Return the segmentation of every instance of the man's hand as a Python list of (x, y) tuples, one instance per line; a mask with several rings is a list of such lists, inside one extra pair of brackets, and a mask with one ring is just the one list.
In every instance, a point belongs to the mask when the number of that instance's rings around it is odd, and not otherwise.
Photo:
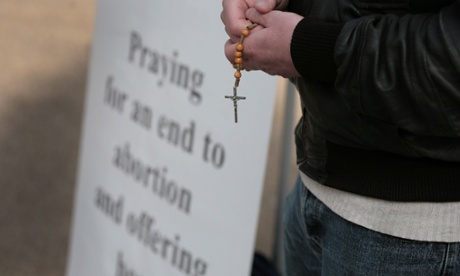
[[(244, 39), (243, 63), (243, 67), (250, 70), (261, 70), (272, 75), (279, 75), (285, 77), (293, 77), (300, 76), (293, 64), (290, 52), (290, 45), (294, 29), (303, 17), (299, 15), (292, 13), (277, 11), (273, 11), (263, 14), (253, 8), (247, 10), (245, 17), (251, 21), (262, 25), (251, 31), (250, 35)], [(234, 59), (235, 45), (235, 41), (229, 40), (225, 45), (225, 54), (228, 60), (233, 63)], [(240, 34), (242, 29), (246, 26), (243, 26), (239, 33)]]
[(246, 19), (246, 11), (250, 8), (254, 8), (260, 13), (264, 14), (276, 9), (281, 10), (285, 8), (289, 0), (222, 0), (223, 10), (221, 14), (221, 19), (225, 26), (225, 30), (229, 37), (232, 42), (236, 43), (240, 39), (241, 31), (247, 26), (252, 23)]

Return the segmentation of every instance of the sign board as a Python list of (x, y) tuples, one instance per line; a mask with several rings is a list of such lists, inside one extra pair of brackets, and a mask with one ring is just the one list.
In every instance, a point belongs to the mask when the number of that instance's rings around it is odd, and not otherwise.
[(243, 73), (239, 93), (248, 99), (239, 103), (239, 122), (234, 124), (233, 102), (223, 97), (233, 93), (234, 70), (224, 56), (223, 46), (227, 38), (220, 20), (221, 2), (213, 0), (192, 1), (188, 0), (99, 0), (98, 5), (86, 99), (71, 243), (67, 272), (68, 276), (96, 275), (133, 276), (215, 275), (222, 276), (248, 275), (251, 265), (261, 191), (263, 184), (277, 80), (259, 72)]

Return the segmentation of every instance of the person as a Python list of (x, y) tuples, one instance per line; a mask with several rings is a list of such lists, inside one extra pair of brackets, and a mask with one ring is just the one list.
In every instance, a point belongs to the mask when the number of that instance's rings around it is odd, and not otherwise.
[(231, 62), (242, 29), (253, 22), (260, 24), (244, 39), (243, 67), (289, 78), (296, 86), (301, 99), (302, 117), (295, 131), (299, 177), (286, 202), (284, 218), (285, 236), (286, 275), (460, 275), (460, 0), (223, 0), (221, 18), (230, 39), (224, 45), (226, 58)]

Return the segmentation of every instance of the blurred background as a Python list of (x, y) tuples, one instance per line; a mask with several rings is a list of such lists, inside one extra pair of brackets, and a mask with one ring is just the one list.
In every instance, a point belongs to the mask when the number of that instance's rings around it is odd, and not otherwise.
[[(78, 157), (82, 117), (93, 25), (96, 13), (95, 8), (96, 0), (23, 0), (19, 1), (0, 1), (0, 216), (0, 274), (10, 276), (45, 276), (64, 275), (67, 259)], [(296, 177), (296, 168), (294, 163), (293, 141), (288, 141), (291, 147), (283, 150), (282, 141), (285, 133), (293, 132), (292, 126), (285, 123), (285, 93), (279, 92), (278, 96), (262, 200), (256, 240), (256, 250), (269, 259), (273, 259), (275, 254), (278, 219), (280, 179), (286, 179), (286, 189), (290, 188)], [(294, 110), (294, 122), (300, 117), (299, 112)], [(289, 161), (282, 164), (283, 153)], [(279, 90), (284, 88), (283, 81)]]

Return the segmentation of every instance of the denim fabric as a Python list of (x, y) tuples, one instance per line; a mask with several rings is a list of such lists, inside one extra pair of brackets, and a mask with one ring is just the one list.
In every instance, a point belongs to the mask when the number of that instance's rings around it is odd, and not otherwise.
[(446, 275), (460, 275), (460, 243), (440, 243), (413, 241), (382, 234), (365, 228), (347, 221), (334, 213), (311, 193), (306, 188), (299, 177), (295, 186), (287, 198), (284, 217), (285, 227), (285, 241), (286, 271), (285, 276), (314, 276), (318, 275), (331, 276), (360, 275), (366, 276), (391, 275), (417, 276)]

